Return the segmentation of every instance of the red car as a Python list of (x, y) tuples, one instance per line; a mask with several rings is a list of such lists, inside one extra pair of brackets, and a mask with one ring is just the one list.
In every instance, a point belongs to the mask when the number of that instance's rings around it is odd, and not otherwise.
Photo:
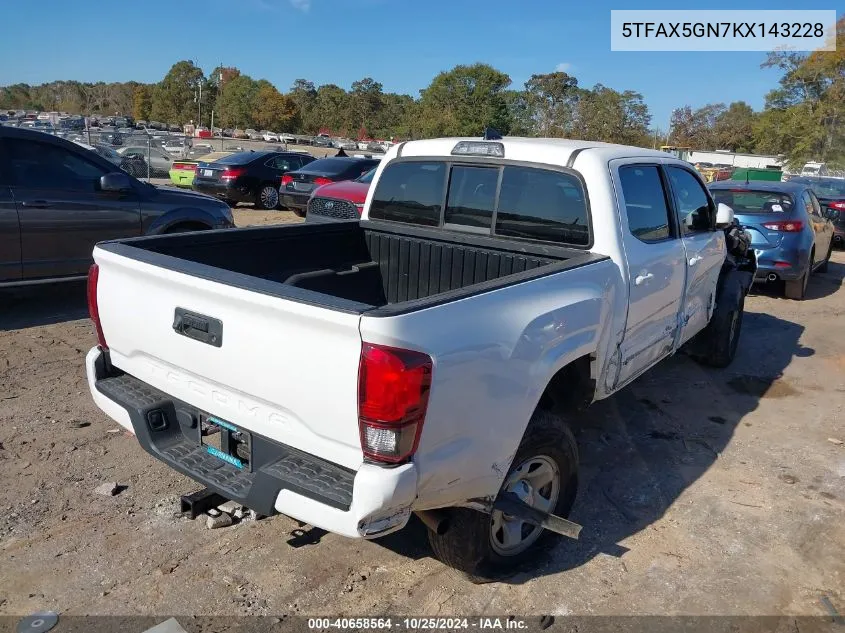
[(308, 202), (306, 217), (306, 222), (326, 222), (359, 219), (376, 169), (374, 168), (354, 180), (344, 181), (324, 185), (315, 189)]
[(207, 128), (203, 127), (199, 127), (196, 131), (196, 138), (212, 138), (212, 132)]

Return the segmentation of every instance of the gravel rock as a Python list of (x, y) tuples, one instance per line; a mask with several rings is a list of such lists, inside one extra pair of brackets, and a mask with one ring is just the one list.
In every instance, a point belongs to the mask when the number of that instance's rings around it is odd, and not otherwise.
[(217, 505), (217, 509), (225, 513), (232, 515), (239, 509), (241, 508), (241, 505), (236, 502), (230, 500), (218, 506)]
[(230, 515), (225, 513), (221, 513), (220, 515), (215, 517), (211, 516), (207, 516), (206, 525), (207, 529), (214, 529), (226, 527), (233, 525), (233, 520)]
[(121, 487), (115, 482), (106, 482), (95, 488), (94, 493), (95, 494), (103, 496), (113, 496), (117, 495), (121, 491)]

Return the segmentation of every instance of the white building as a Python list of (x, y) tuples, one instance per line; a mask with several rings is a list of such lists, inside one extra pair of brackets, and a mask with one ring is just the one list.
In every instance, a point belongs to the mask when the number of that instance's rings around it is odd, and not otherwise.
[(707, 162), (714, 164), (726, 164), (735, 167), (762, 168), (782, 168), (784, 165), (784, 157), (776, 155), (759, 155), (730, 152), (725, 150), (707, 151), (692, 150), (689, 153), (688, 161), (692, 163)]

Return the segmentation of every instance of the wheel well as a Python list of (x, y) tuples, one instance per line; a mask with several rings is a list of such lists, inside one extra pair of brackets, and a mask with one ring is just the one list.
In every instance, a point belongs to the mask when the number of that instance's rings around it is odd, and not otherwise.
[(179, 222), (167, 228), (163, 233), (166, 234), (186, 232), (208, 230), (212, 227), (204, 223), (195, 221), (187, 221), (185, 222)]
[(592, 402), (595, 392), (595, 381), (592, 377), (591, 371), (592, 355), (585, 355), (563, 367), (551, 378), (540, 399), (538, 409), (559, 413), (565, 413), (584, 409)]

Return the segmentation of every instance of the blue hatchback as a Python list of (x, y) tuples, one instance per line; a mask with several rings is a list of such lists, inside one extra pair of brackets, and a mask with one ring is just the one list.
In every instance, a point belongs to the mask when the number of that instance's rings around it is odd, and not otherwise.
[(737, 220), (751, 235), (751, 244), (756, 253), (758, 265), (755, 281), (784, 282), (785, 297), (803, 300), (810, 274), (814, 271), (825, 272), (832, 248), (834, 230), (831, 222), (823, 216), (819, 201), (806, 183), (755, 181), (718, 181), (710, 184), (709, 188), (715, 201), (732, 207)]

